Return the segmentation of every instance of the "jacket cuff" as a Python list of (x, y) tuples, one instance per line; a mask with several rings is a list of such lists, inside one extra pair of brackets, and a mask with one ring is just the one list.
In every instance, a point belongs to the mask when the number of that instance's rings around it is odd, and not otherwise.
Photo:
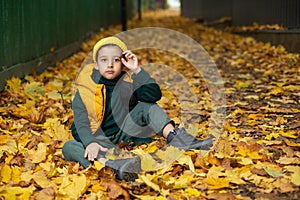
[(91, 135), (86, 134), (84, 137), (80, 138), (84, 146), (86, 147), (90, 144), (94, 142), (98, 143), (96, 139)]
[(134, 74), (133, 73), (132, 78), (134, 81), (135, 82), (139, 85), (141, 85), (146, 82), (151, 78), (149, 74), (142, 68), (141, 67), (141, 71), (137, 74)]

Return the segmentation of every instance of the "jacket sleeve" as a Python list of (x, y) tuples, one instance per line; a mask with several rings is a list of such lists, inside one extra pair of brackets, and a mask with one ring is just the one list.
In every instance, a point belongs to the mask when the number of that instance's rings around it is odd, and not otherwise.
[(137, 74), (133, 74), (132, 77), (133, 81), (133, 85), (134, 93), (137, 98), (138, 101), (153, 103), (154, 103), (160, 100), (162, 96), (162, 94), (159, 86), (153, 78), (151, 78), (149, 74), (143, 69), (141, 69), (141, 71)]
[(105, 147), (111, 148), (112, 147), (112, 143), (110, 141), (107, 137), (103, 135), (99, 135), (96, 137), (94, 136), (90, 127), (90, 124), (86, 108), (85, 107), (80, 96), (79, 92), (76, 92), (75, 96), (72, 103), (72, 107), (74, 115), (74, 123), (79, 137), (82, 143), (85, 147), (89, 145), (90, 143), (95, 142)]

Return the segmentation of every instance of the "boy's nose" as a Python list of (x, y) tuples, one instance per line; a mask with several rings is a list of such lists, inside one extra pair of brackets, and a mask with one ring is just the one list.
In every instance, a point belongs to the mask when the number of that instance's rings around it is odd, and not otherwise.
[(108, 66), (109, 67), (113, 67), (113, 61), (109, 61)]

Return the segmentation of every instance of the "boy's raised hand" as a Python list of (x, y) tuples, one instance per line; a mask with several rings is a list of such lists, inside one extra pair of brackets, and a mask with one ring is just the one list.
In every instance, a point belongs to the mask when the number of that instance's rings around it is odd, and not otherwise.
[(124, 54), (126, 58), (127, 59), (121, 58), (121, 60), (125, 67), (132, 71), (132, 72), (136, 74), (140, 72), (141, 69), (138, 64), (138, 59), (136, 55), (129, 50), (125, 51), (122, 53)]
[(109, 149), (103, 147), (97, 143), (96, 142), (92, 142), (94, 143), (91, 143), (86, 147), (84, 157), (86, 157), (89, 161), (93, 161), (96, 160), (100, 151), (105, 152)]

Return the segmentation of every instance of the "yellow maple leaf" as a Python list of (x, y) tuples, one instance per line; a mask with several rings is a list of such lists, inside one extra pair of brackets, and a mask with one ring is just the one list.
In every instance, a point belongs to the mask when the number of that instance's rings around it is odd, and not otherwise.
[(6, 144), (1, 145), (0, 148), (0, 157), (2, 157), (4, 151), (5, 152), (6, 152), (12, 155), (15, 155), (18, 151), (17, 145), (15, 140), (10, 136), (6, 138)]
[(5, 183), (8, 183), (11, 179), (12, 174), (12, 170), (9, 165), (6, 164), (2, 167), (1, 172), (1, 177), (2, 177), (1, 181)]
[(253, 162), (251, 158), (245, 157), (237, 157), (238, 161), (239, 164), (244, 165), (249, 165), (253, 164)]
[(296, 139), (300, 136), (299, 135), (296, 131), (292, 130), (285, 132), (283, 130), (279, 130), (281, 131), (279, 132), (281, 136), (291, 138)]
[(196, 189), (194, 188), (187, 188), (186, 190), (185, 188), (185, 193), (190, 197), (196, 197), (200, 196), (201, 193)]
[(189, 174), (188, 172), (190, 171), (185, 171), (184, 174), (179, 177), (174, 183), (175, 184), (173, 188), (175, 189), (179, 189), (186, 188), (190, 185), (191, 185), (191, 182), (194, 182), (196, 180), (193, 176), (193, 174)]
[(0, 187), (0, 196), (3, 197), (4, 197), (4, 199), (12, 200), (17, 199), (29, 200), (34, 190), (36, 190), (36, 188), (32, 185), (30, 185), (30, 186), (26, 188), (20, 187), (12, 187), (8, 186)]
[(247, 116), (248, 119), (257, 120), (262, 117), (262, 114), (252, 114), (254, 113), (250, 114)]
[(265, 139), (270, 141), (271, 140), (274, 138), (275, 139), (277, 139), (280, 135), (278, 132), (276, 133), (273, 132), (271, 133), (266, 136), (265, 135)]
[(57, 91), (49, 91), (51, 92), (47, 92), (46, 95), (49, 99), (58, 100), (62, 99), (63, 98), (62, 94)]
[(225, 178), (212, 178), (214, 177), (205, 179), (205, 183), (208, 184), (209, 188), (212, 189), (219, 189), (226, 188), (230, 186), (229, 182), (230, 181)]
[(231, 114), (233, 116), (240, 115), (238, 114), (243, 115), (245, 112), (244, 111), (240, 109), (238, 109), (234, 110)]
[(44, 143), (39, 143), (37, 149), (32, 149), (28, 151), (28, 157), (32, 162), (33, 163), (39, 163), (45, 160), (47, 155), (47, 145)]
[(72, 174), (64, 177), (63, 178), (61, 185), (58, 191), (58, 194), (71, 199), (78, 199), (83, 193), (86, 190), (87, 186), (87, 180), (85, 175), (83, 174)]
[(61, 91), (63, 88), (63, 82), (60, 80), (54, 79), (56, 80), (50, 81), (49, 81), (45, 87), (48, 91)]
[(287, 139), (284, 139), (284, 141), (288, 146), (295, 147), (300, 147), (300, 143), (296, 143)]
[(19, 150), (22, 149), (31, 141), (29, 137), (30, 137), (28, 132), (27, 132), (23, 134), (22, 135), (18, 141), (18, 146)]
[(224, 168), (220, 166), (212, 166), (209, 170), (207, 174), (207, 177), (210, 178), (217, 178), (221, 176), (224, 176)]
[(106, 188), (101, 185), (101, 183), (97, 183), (99, 184), (94, 184), (91, 189), (92, 189), (93, 192), (98, 193), (100, 191), (106, 191)]
[(7, 135), (0, 135), (0, 145), (3, 145), (7, 143), (9, 136)]
[(248, 157), (252, 159), (261, 159), (262, 157), (263, 156), (258, 153), (260, 152), (255, 151), (251, 151), (251, 150), (244, 146), (238, 146), (239, 150), (239, 151), (236, 153), (245, 157)]
[(177, 159), (178, 164), (183, 165), (185, 164), (189, 166), (189, 169), (193, 172), (195, 172), (195, 167), (192, 161), (191, 156), (187, 155), (183, 155)]
[(238, 129), (236, 127), (232, 126), (225, 125), (224, 128), (226, 130), (231, 134), (233, 134), (237, 133)]
[(12, 173), (12, 178), (11, 176), (12, 181), (17, 183), (20, 182), (21, 178), (21, 172), (19, 167), (17, 166), (13, 166), (11, 167)]
[(68, 129), (61, 123), (59, 118), (55, 117), (57, 118), (51, 118), (47, 119), (45, 123), (43, 124), (43, 128), (46, 129), (45, 132), (47, 134), (52, 138), (56, 140), (58, 140), (64, 142), (70, 139), (70, 134), (71, 136), (69, 129)]
[(99, 171), (106, 166), (102, 163), (98, 161), (95, 161), (93, 167), (95, 169), (98, 171)]
[(250, 83), (249, 82), (237, 81), (236, 82), (234, 85), (235, 88), (240, 89), (244, 88), (248, 88)]
[(151, 177), (150, 179), (148, 174), (144, 175), (140, 175), (140, 179), (145, 183), (147, 184), (145, 185), (147, 185), (156, 191), (160, 191), (160, 187), (156, 184), (151, 181)]
[(268, 93), (271, 95), (275, 95), (283, 93), (284, 91), (281, 87), (278, 87), (271, 89), (272, 90)]
[(156, 146), (156, 142), (151, 142), (153, 143), (150, 143), (144, 151), (147, 153), (152, 153), (154, 152), (159, 148)]
[(232, 183), (239, 185), (242, 185), (247, 183), (242, 179), (242, 175), (243, 173), (242, 169), (235, 169), (233, 170), (226, 170), (224, 174), (224, 175), (227, 179), (228, 180)]
[(178, 159), (183, 155), (184, 151), (172, 146), (169, 146), (165, 149), (167, 150), (159, 150), (154, 154), (163, 161), (164, 164), (168, 166), (172, 164), (172, 163)]
[(141, 166), (142, 170), (147, 171), (154, 171), (165, 167), (167, 167), (162, 164), (159, 163), (148, 153), (139, 148), (132, 151), (132, 152), (139, 156), (141, 160)]
[(37, 171), (39, 172), (34, 173), (32, 177), (33, 179), (40, 187), (45, 188), (51, 187), (55, 188), (57, 187), (56, 184), (55, 184), (49, 179), (48, 179), (46, 174), (42, 171)]
[(6, 89), (11, 92), (16, 93), (21, 93), (22, 88), (21, 87), (21, 79), (16, 77), (13, 77), (9, 80), (7, 80), (7, 84)]
[(296, 185), (299, 186), (300, 186), (300, 167), (298, 166), (286, 166), (283, 168), (292, 173), (291, 178), (291, 182)]

